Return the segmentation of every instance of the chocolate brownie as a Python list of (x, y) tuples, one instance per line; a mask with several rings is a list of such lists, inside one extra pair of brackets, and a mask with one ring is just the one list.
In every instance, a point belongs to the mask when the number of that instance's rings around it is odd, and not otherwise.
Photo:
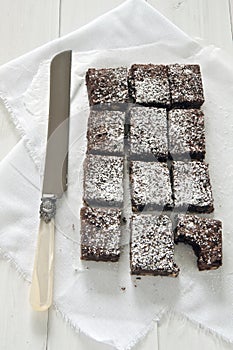
[(134, 107), (130, 109), (130, 132), (129, 136), (130, 144), (130, 154), (133, 159), (142, 159), (147, 158), (151, 160), (156, 160), (165, 161), (168, 157), (168, 151), (167, 128), (167, 116), (166, 109), (157, 108), (151, 107)]
[(174, 198), (174, 202), (175, 208), (196, 212), (202, 212), (208, 213), (214, 211), (213, 203), (213, 199), (211, 185), (210, 181), (208, 164), (198, 161), (186, 162), (178, 161), (174, 161), (172, 165), (173, 194)]
[(205, 156), (205, 134), (204, 119), (204, 115), (202, 111), (198, 109), (174, 109), (169, 111), (168, 116), (169, 147), (169, 152), (172, 159), (197, 159), (202, 160)]
[(168, 77), (167, 67), (165, 65), (143, 64), (135, 64), (130, 67), (129, 73), (129, 85), (131, 98), (133, 98), (133, 101), (140, 104), (161, 107), (170, 107), (170, 95)]
[(121, 67), (117, 68), (98, 69), (92, 68), (88, 69), (86, 76), (86, 82), (90, 106), (100, 105), (104, 108), (105, 104), (107, 108), (112, 107), (119, 106), (127, 102), (128, 102), (128, 91), (127, 72), (127, 68)]
[(110, 208), (97, 208), (83, 207), (80, 212), (81, 224), (81, 259), (87, 260), (102, 261), (111, 261), (113, 262), (118, 260), (120, 255), (121, 222), (121, 213), (120, 209)]
[(86, 159), (84, 163), (84, 202), (89, 205), (98, 205), (121, 206), (123, 202), (123, 158), (121, 157), (110, 156), (92, 155), (87, 155)]
[(190, 65), (182, 64), (173, 64), (168, 66), (168, 76), (169, 80), (171, 97), (171, 101), (172, 107), (189, 108), (199, 108), (204, 102), (204, 96), (200, 66), (195, 64), (188, 64)]
[(133, 211), (137, 211), (159, 209), (169, 209), (173, 206), (171, 184), (170, 179), (169, 170), (166, 163), (153, 162), (131, 161), (130, 166), (131, 197), (132, 207)]
[(178, 215), (177, 221), (177, 225), (175, 231), (175, 239), (176, 243), (183, 242), (192, 246), (195, 253), (198, 258), (197, 262), (199, 270), (209, 270), (216, 269), (222, 265), (222, 225), (221, 221), (209, 218), (201, 218), (197, 216), (192, 215)]
[(92, 110), (89, 117), (88, 126), (87, 136), (88, 142), (87, 148), (88, 152), (93, 154), (116, 155), (124, 155), (124, 133), (125, 113), (120, 111), (111, 111), (107, 110), (97, 111)]
[(164, 215), (159, 216), (139, 214), (141, 215), (133, 215), (131, 223), (131, 233), (130, 256), (131, 274), (136, 275), (154, 275), (171, 276), (176, 277), (180, 270), (174, 262), (174, 236), (172, 230), (172, 223), (168, 216)]

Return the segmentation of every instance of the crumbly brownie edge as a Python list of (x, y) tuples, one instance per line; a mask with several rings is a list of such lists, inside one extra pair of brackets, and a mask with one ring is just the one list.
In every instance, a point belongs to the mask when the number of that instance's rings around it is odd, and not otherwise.
[(88, 252), (87, 253), (87, 249), (85, 245), (81, 245), (81, 260), (92, 261), (100, 262), (98, 261), (107, 262), (116, 262), (119, 260), (120, 256), (120, 254), (117, 255), (113, 254), (106, 255), (106, 254), (100, 252), (100, 250), (97, 250), (97, 253), (94, 253), (93, 250)]
[[(200, 271), (209, 270), (214, 270), (222, 266), (222, 223), (220, 220), (208, 218), (200, 218), (196, 216), (187, 215), (187, 218), (192, 218), (193, 220), (198, 219), (200, 220), (200, 226), (203, 219), (203, 223), (206, 220), (211, 222), (217, 226), (217, 232), (220, 232), (220, 238), (217, 238), (220, 240), (219, 245), (216, 245), (212, 250), (212, 254), (214, 249), (216, 253), (220, 250), (219, 249), (221, 250), (221, 256), (220, 258), (218, 257), (210, 263), (209, 264), (204, 262), (202, 258), (205, 254), (209, 254), (207, 258), (211, 259), (213, 258), (209, 251), (207, 250), (202, 250), (198, 244), (191, 237), (187, 237), (183, 232), (179, 233), (178, 227), (181, 220), (182, 223), (182, 219), (186, 216), (183, 214), (179, 215), (181, 216), (177, 215), (175, 219), (174, 236), (174, 242), (177, 244), (181, 242), (185, 244), (189, 245), (192, 247), (194, 252), (198, 259), (197, 260), (197, 264), (198, 268)], [(194, 230), (196, 231), (199, 227), (194, 226)], [(215, 242), (215, 237), (214, 235), (213, 239)], [(204, 230), (200, 228), (202, 232)]]

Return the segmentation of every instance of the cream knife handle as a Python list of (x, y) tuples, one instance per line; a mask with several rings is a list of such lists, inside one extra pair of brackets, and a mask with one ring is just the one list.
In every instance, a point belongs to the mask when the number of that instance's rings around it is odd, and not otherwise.
[(40, 221), (38, 239), (35, 257), (33, 273), (32, 278), (32, 283), (30, 293), (30, 303), (34, 310), (38, 311), (42, 311), (46, 310), (50, 307), (52, 303), (53, 289), (53, 280), (54, 258), (54, 218), (52, 218), (47, 224), (42, 218)]

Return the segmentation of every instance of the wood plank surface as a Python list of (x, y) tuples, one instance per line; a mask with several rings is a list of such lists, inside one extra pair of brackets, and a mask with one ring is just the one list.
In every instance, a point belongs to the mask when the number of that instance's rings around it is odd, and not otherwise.
[(11, 1), (0, 0), (0, 32), (1, 44), (0, 65), (27, 52), (57, 37), (59, 32), (59, 22), (60, 0), (43, 0), (35, 1), (31, 0)]
[[(233, 0), (149, 0), (147, 2), (169, 19), (181, 29), (191, 36), (202, 40), (205, 45), (213, 44), (226, 50), (232, 54), (232, 45), (231, 22), (229, 7), (229, 1), (233, 2)], [(98, 6), (95, 6), (92, 0), (61, 0), (61, 27), (60, 32), (62, 36), (80, 27), (104, 12), (111, 9), (124, 1), (120, 0), (98, 0)], [(72, 8), (72, 13), (70, 13), (70, 8)]]
[(230, 14), (231, 26), (232, 42), (233, 42), (233, 0), (229, 0), (229, 10)]
[(205, 45), (213, 44), (228, 51), (228, 52), (232, 53), (231, 17), (230, 18), (229, 4), (229, 0), (171, 0), (167, 1), (155, 0), (148, 0), (148, 2), (180, 28), (193, 38), (200, 38)]
[(15, 349), (20, 350), (46, 350), (47, 338), (47, 321), (48, 313), (39, 313), (33, 312), (28, 302), (29, 286), (9, 264), (2, 260), (0, 260), (0, 274), (1, 278), (0, 299), (0, 350), (11, 350)]
[(60, 32), (61, 36), (73, 31), (77, 29), (86, 24), (97, 17), (114, 8), (124, 2), (124, 0), (100, 0), (96, 1), (90, 0), (61, 0), (61, 20), (60, 25), (61, 23)]
[[(6, 261), (0, 260), (0, 275), (2, 283), (2, 287), (0, 290), (0, 349), (5, 350), (11, 350), (15, 349), (22, 350), (47, 350), (47, 338), (48, 312), (40, 313), (35, 313), (31, 308), (28, 301), (29, 286), (20, 278), (18, 274)], [(0, 65), (15, 58), (59, 36), (60, 6), (60, 0), (42, 0), (38, 1), (28, 0), (22, 1), (1, 1), (0, 22), (1, 51), (0, 60)], [(19, 135), (9, 118), (8, 113), (2, 103), (0, 103), (0, 138), (1, 142), (0, 153), (0, 160), (3, 159), (19, 140)]]

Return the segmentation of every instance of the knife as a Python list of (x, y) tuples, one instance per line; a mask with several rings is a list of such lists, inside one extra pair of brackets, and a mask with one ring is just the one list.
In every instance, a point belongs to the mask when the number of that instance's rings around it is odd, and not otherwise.
[(60, 198), (67, 187), (68, 155), (69, 127), (70, 97), (71, 61), (71, 51), (64, 51), (57, 55), (53, 58), (50, 66), (50, 91), (49, 112), (48, 131), (42, 195), (40, 210), (40, 221), (37, 245), (35, 256), (31, 287), (30, 292), (30, 303), (35, 310), (40, 311), (46, 310), (52, 305), (53, 287), (54, 249), (55, 213), (56, 215), (56, 200)]

